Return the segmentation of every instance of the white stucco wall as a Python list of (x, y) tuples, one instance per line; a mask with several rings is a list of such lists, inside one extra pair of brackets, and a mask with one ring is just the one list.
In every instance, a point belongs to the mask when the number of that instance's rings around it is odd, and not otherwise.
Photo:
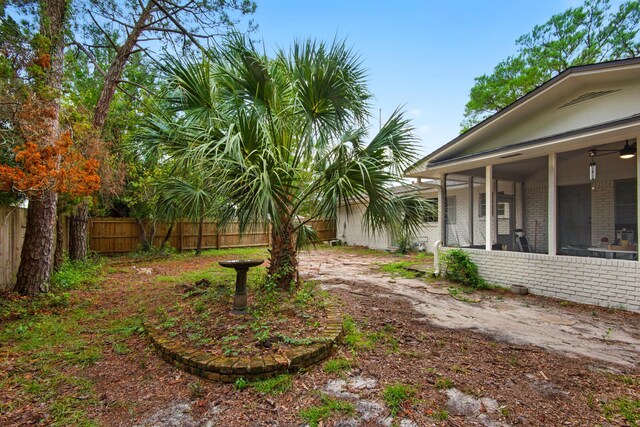
[[(357, 246), (364, 246), (373, 249), (386, 250), (395, 248), (395, 243), (391, 232), (385, 231), (376, 235), (369, 235), (365, 230), (362, 223), (363, 214), (365, 209), (363, 205), (359, 204), (352, 207), (351, 215), (347, 216), (345, 207), (339, 207), (337, 218), (337, 237), (348, 245)], [(440, 237), (439, 227), (437, 222), (425, 222), (414, 238), (414, 242), (418, 244), (424, 244), (428, 252), (433, 252), (435, 243)]]
[(503, 286), (520, 285), (526, 286), (531, 293), (587, 304), (592, 304), (607, 307), (622, 308), (640, 313), (640, 263), (636, 261), (629, 261), (609, 259), (566, 256), (553, 256), (544, 254), (464, 249), (478, 267), (480, 275), (490, 283)]

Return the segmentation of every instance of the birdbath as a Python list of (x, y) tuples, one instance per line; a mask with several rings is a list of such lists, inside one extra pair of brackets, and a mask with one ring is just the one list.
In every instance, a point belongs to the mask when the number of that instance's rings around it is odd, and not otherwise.
[(224, 267), (236, 269), (236, 288), (234, 298), (233, 310), (230, 313), (237, 314), (245, 314), (247, 306), (247, 292), (246, 279), (249, 268), (262, 264), (265, 260), (259, 259), (253, 260), (237, 260), (219, 261), (219, 264)]

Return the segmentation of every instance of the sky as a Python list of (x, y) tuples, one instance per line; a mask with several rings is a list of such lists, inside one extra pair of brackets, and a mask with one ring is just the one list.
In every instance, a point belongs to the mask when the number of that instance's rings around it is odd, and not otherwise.
[[(369, 87), (374, 96), (372, 104), (373, 125), (377, 129), (380, 109), (383, 122), (399, 105), (407, 112), (420, 139), (420, 154), (425, 155), (456, 137), (459, 133), (466, 102), (475, 77), (490, 73), (498, 62), (517, 52), (515, 41), (518, 37), (531, 31), (535, 25), (544, 24), (552, 15), (583, 3), (576, 0), (440, 0), (400, 0), (396, 1), (358, 0), (257, 0), (258, 7), (253, 18), (259, 27), (254, 38), (262, 41), (268, 54), (279, 48), (288, 49), (295, 40), (310, 38), (331, 42), (334, 38), (343, 39), (360, 55), (369, 76)], [(612, 1), (616, 9), (620, 1)]]

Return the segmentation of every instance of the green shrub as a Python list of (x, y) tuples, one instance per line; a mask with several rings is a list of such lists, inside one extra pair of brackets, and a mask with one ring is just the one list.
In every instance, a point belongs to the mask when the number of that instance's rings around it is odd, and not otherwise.
[(446, 277), (450, 280), (465, 286), (477, 289), (484, 289), (488, 287), (487, 283), (479, 275), (477, 266), (472, 262), (467, 253), (459, 249), (454, 249), (445, 253), (444, 258), (446, 265)]

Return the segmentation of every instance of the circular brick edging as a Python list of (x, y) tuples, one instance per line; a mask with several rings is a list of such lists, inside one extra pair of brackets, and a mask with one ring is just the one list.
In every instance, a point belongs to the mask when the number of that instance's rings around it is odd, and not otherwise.
[(327, 323), (325, 329), (316, 339), (320, 341), (309, 345), (299, 346), (286, 350), (283, 354), (264, 356), (248, 357), (216, 356), (203, 351), (181, 345), (168, 338), (162, 336), (159, 330), (145, 323), (145, 329), (158, 355), (167, 362), (182, 370), (209, 380), (231, 383), (241, 378), (251, 381), (265, 379), (282, 373), (293, 372), (316, 364), (329, 357), (333, 353), (343, 337), (342, 317), (335, 309), (331, 308), (327, 316)]

